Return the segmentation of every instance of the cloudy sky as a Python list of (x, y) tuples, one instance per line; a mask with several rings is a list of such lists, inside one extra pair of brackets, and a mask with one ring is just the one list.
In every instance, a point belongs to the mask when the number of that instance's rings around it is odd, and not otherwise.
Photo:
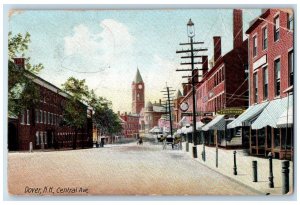
[[(80, 79), (85, 79), (89, 87), (95, 89), (97, 94), (105, 97), (113, 102), (114, 111), (131, 112), (131, 85), (138, 66), (145, 84), (145, 100), (158, 101), (162, 96), (161, 91), (167, 83), (175, 89), (181, 89), (181, 83), (187, 81), (181, 78), (184, 72), (175, 72), (176, 68), (180, 68), (180, 56), (175, 53), (177, 49), (181, 49), (179, 42), (187, 42), (186, 24), (190, 17), (195, 24), (196, 35), (194, 40), (206, 42), (203, 46), (208, 48), (208, 52), (202, 53), (212, 57), (213, 41), (213, 36), (222, 36), (222, 55), (232, 49), (232, 9), (206, 9), (180, 10), (173, 9), (169, 10), (76, 10), (70, 11), (56, 10), (31, 10), (12, 12), (9, 21), (9, 29), (13, 34), (30, 32), (31, 36), (31, 45), (26, 55), (30, 56), (33, 64), (41, 62), (46, 68), (38, 75), (59, 87), (68, 77), (73, 76)], [(260, 14), (260, 9), (252, 10), (243, 10), (244, 26), (244, 33), (248, 26), (250, 21)]]

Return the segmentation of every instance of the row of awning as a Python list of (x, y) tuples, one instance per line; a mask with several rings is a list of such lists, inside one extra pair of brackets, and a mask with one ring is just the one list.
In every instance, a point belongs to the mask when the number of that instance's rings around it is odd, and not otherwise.
[(280, 98), (267, 102), (251, 106), (243, 113), (237, 118), (226, 126), (229, 129), (244, 126), (251, 126), (252, 129), (260, 129), (264, 127), (269, 126), (274, 128), (291, 127), (293, 124), (293, 95), (289, 95), (289, 96), (284, 98)]
[[(276, 99), (268, 102), (264, 102), (260, 104), (250, 106), (247, 110), (234, 120), (227, 125), (227, 129), (231, 129), (236, 127), (249, 126), (253, 129), (260, 129), (267, 126), (270, 126), (274, 128), (282, 128), (287, 126), (290, 127), (293, 125), (293, 95), (289, 95), (288, 97)], [(196, 129), (205, 131), (212, 130), (225, 130), (226, 124), (225, 115), (218, 115), (211, 121), (205, 125), (201, 122), (196, 122)], [(183, 127), (177, 131), (178, 134), (182, 133), (185, 134), (193, 132), (193, 127), (187, 124), (187, 119), (184, 117), (181, 121)]]

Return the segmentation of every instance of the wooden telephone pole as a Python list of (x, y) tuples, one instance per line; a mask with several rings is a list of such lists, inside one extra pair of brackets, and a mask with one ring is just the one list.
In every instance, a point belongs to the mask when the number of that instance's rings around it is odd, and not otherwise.
[(197, 80), (199, 76), (198, 74), (198, 70), (204, 70), (202, 69), (194, 68), (195, 66), (193, 65), (198, 64), (204, 64), (203, 60), (198, 62), (194, 59), (198, 58), (202, 58), (203, 59), (203, 55), (195, 55), (194, 51), (195, 52), (198, 52), (207, 51), (207, 48), (194, 48), (194, 45), (203, 44), (205, 43), (203, 42), (195, 42), (194, 43), (193, 38), (195, 35), (194, 27), (194, 23), (190, 19), (188, 23), (187, 24), (188, 37), (190, 38), (190, 42), (186, 43), (181, 43), (178, 45), (185, 46), (190, 46), (190, 49), (184, 49), (176, 51), (176, 53), (184, 53), (188, 55), (186, 56), (181, 56), (182, 59), (190, 59), (190, 62), (182, 62), (181, 65), (191, 65), (191, 69), (178, 69), (175, 71), (191, 71), (191, 76), (183, 76), (183, 78), (187, 78), (191, 79), (191, 83), (189, 82), (184, 84), (192, 84), (192, 88), (193, 106), (193, 140), (194, 144), (193, 149), (193, 157), (197, 159), (197, 149), (196, 144), (197, 146), (196, 139), (196, 109), (195, 88), (195, 84), (199, 81)]

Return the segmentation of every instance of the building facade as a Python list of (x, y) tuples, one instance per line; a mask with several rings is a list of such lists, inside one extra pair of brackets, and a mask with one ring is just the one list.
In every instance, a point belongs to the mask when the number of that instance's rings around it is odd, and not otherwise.
[(126, 137), (137, 137), (139, 134), (139, 118), (140, 118), (138, 114), (134, 114), (130, 113), (128, 115), (126, 111), (125, 113), (120, 114), (119, 116), (122, 120), (122, 125), (123, 129), (122, 134)]
[[(21, 115), (17, 117), (10, 117), (8, 127), (8, 150), (28, 150), (30, 142), (32, 143), (34, 149), (61, 148), (66, 147), (72, 147), (75, 134), (75, 130), (72, 128), (61, 124), (63, 117), (63, 110), (68, 100), (68, 95), (60, 89), (36, 75), (30, 74), (30, 76), (40, 92), (40, 100), (38, 104), (35, 108), (29, 108), (23, 111)], [(77, 134), (77, 147), (88, 147), (92, 146), (92, 129), (91, 116), (88, 117), (88, 112), (87, 107), (83, 103), (81, 109), (79, 112), (86, 117), (85, 125)], [(24, 68), (24, 60), (16, 58), (14, 63), (19, 67)]]
[(293, 95), (294, 47), (293, 16), (293, 10), (268, 9), (263, 11), (260, 16), (252, 21), (249, 28), (246, 32), (249, 37), (249, 59), (250, 81), (250, 103), (251, 107), (263, 107), (259, 113), (255, 116), (256, 120), (254, 120), (249, 124), (251, 137), (250, 148), (250, 153), (256, 155), (262, 155), (266, 156), (270, 152), (277, 158), (291, 158), (293, 151)]
[[(217, 117), (226, 110), (232, 109), (239, 110), (245, 110), (248, 105), (248, 83), (247, 76), (245, 72), (245, 68), (248, 63), (248, 39), (243, 40), (242, 10), (234, 9), (233, 12), (233, 49), (223, 56), (221, 51), (222, 47), (220, 35), (213, 37), (214, 49), (214, 55), (211, 61), (212, 68), (209, 69), (208, 64), (208, 56), (202, 56), (202, 79), (196, 84), (196, 110), (197, 122), (207, 124)], [(187, 111), (180, 113), (182, 120), (184, 116), (190, 122), (192, 122), (192, 91), (190, 85), (185, 85), (183, 89), (183, 97), (179, 104), (186, 103), (189, 105)], [(229, 119), (237, 117), (239, 113), (235, 114), (224, 113), (217, 123), (221, 124), (218, 129), (218, 142), (225, 146), (230, 144), (225, 138), (226, 129), (225, 124)], [(216, 142), (214, 134), (215, 127), (219, 126), (210, 125), (209, 124), (205, 133), (207, 142), (210, 145), (214, 145)], [(238, 144), (242, 144), (242, 138)]]

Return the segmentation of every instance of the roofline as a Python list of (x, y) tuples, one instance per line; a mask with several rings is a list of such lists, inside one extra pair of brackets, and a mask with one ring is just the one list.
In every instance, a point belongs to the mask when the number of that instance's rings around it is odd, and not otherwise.
[(256, 19), (254, 21), (249, 27), (246, 31), (245, 33), (247, 34), (251, 34), (249, 33), (263, 20), (259, 19), (261, 18), (265, 19), (270, 13), (270, 9), (268, 9), (258, 17), (256, 17)]

